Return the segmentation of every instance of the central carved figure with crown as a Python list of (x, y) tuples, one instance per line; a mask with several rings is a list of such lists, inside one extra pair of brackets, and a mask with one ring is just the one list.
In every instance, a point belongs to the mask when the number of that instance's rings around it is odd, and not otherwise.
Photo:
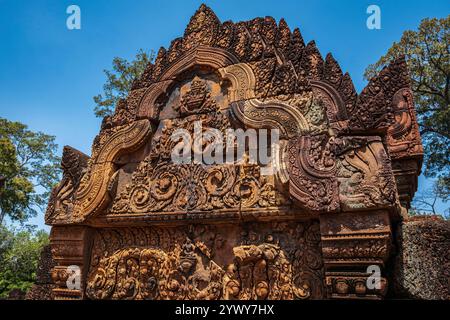
[[(391, 253), (392, 225), (408, 207), (416, 187), (422, 159), (422, 150), (405, 62), (401, 59), (393, 62), (358, 95), (348, 74), (344, 74), (330, 53), (323, 59), (314, 42), (305, 44), (298, 28), (292, 32), (283, 19), (277, 24), (272, 17), (258, 18), (245, 22), (222, 22), (203, 4), (192, 18), (183, 36), (172, 41), (169, 49), (161, 48), (154, 64), (149, 64), (141, 78), (135, 81), (128, 97), (118, 103), (114, 114), (104, 119), (100, 132), (94, 141), (90, 157), (68, 147), (63, 150), (63, 180), (53, 191), (45, 221), (52, 226), (51, 243), (56, 266), (51, 274), (56, 284), (54, 295), (61, 299), (300, 299), (349, 298), (378, 299), (384, 296), (388, 285), (383, 269)], [(217, 140), (213, 134), (205, 139), (207, 129), (224, 136), (231, 130), (263, 130), (280, 133), (278, 139), (268, 139), (275, 151), (272, 162), (253, 161), (253, 152), (261, 151), (260, 144), (245, 146), (242, 156), (222, 163), (173, 162), (173, 151), (191, 154), (221, 154), (222, 150), (212, 148)], [(80, 265), (82, 277), (81, 289), (67, 289), (68, 265)], [(367, 266), (377, 266), (381, 271), (381, 284), (375, 288), (367, 285)], [(182, 137), (173, 138), (181, 128), (191, 143), (188, 148)], [(201, 123), (202, 140), (196, 138), (196, 123)], [(234, 139), (231, 144), (234, 155), (237, 148)]]

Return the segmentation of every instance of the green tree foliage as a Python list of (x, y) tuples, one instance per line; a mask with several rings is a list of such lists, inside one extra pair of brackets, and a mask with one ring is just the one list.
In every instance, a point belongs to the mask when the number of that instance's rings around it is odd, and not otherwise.
[(43, 133), (30, 131), (27, 126), (18, 122), (12, 122), (0, 117), (0, 176), (3, 182), (0, 188), (0, 224), (2, 224), (6, 215), (13, 221), (25, 222), (29, 217), (35, 216), (39, 208), (43, 212), (52, 188), (58, 180), (60, 172), (60, 160), (55, 154), (57, 150), (57, 145), (54, 141), (54, 137)]
[(450, 192), (450, 59), (450, 15), (445, 18), (439, 19), (423, 19), (417, 31), (405, 31), (399, 42), (394, 42), (387, 54), (374, 64), (369, 66), (365, 73), (366, 79), (370, 79), (391, 61), (401, 55), (405, 55), (411, 76), (412, 89), (414, 93), (417, 114), (425, 151), (425, 169), (424, 174), (429, 177), (438, 177), (437, 181), (439, 196), (443, 199), (448, 199)]
[(11, 290), (18, 289), (24, 292), (30, 289), (36, 279), (36, 272), (42, 248), (49, 243), (47, 232), (41, 231), (36, 231), (24, 229), (19, 231), (13, 230), (9, 230), (4, 226), (0, 224), (0, 298), (6, 298)]
[(103, 70), (107, 78), (106, 82), (103, 87), (103, 93), (93, 97), (94, 101), (96, 105), (94, 109), (95, 115), (98, 117), (104, 117), (110, 115), (114, 112), (114, 108), (118, 100), (126, 98), (132, 86), (134, 80), (140, 77), (148, 64), (153, 60), (155, 56), (153, 50), (149, 54), (140, 49), (136, 55), (135, 60), (129, 61), (123, 58), (115, 57), (112, 64), (113, 66), (112, 70)]

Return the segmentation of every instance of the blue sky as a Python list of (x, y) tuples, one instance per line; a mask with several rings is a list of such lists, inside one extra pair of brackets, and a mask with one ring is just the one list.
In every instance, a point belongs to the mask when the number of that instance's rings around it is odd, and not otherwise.
[[(167, 47), (172, 39), (182, 35), (191, 16), (202, 2), (210, 6), (222, 21), (228, 20), (239, 21), (269, 15), (278, 20), (284, 17), (291, 29), (299, 27), (306, 42), (314, 39), (323, 56), (331, 51), (344, 70), (349, 72), (359, 93), (367, 83), (363, 80), (364, 69), (384, 54), (393, 42), (399, 39), (406, 29), (416, 29), (422, 19), (428, 17), (444, 17), (450, 13), (450, 0), (419, 1), (339, 0), (242, 1), (226, 0), (218, 1), (176, 1), (74, 0), (70, 1), (58, 0), (25, 1), (21, 0), (0, 0), (0, 117), (25, 123), (33, 130), (55, 135), (61, 151), (64, 145), (69, 145), (89, 154), (92, 141), (99, 130), (101, 120), (94, 116), (92, 97), (101, 92), (105, 79), (103, 70), (111, 68), (111, 61), (115, 56), (131, 59), (139, 48), (157, 51), (160, 46)], [(66, 8), (73, 3), (81, 8), (81, 30), (67, 30), (66, 25)], [(367, 7), (373, 3), (381, 8), (381, 30), (370, 30), (366, 27)], [(30, 221), (44, 228), (43, 214)], [(421, 176), (419, 189), (425, 188), (430, 184)]]

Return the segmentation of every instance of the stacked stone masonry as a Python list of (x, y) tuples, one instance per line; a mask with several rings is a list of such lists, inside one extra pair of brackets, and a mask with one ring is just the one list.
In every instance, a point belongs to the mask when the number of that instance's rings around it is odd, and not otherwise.
[[(62, 181), (53, 191), (46, 215), (46, 223), (52, 226), (51, 237), (52, 254), (56, 264), (52, 272), (55, 299), (376, 299), (383, 298), (389, 285), (384, 269), (392, 251), (393, 227), (408, 208), (415, 191), (422, 160), (422, 149), (405, 60), (392, 61), (358, 96), (348, 73), (344, 73), (330, 53), (323, 59), (314, 42), (305, 44), (299, 30), (291, 31), (283, 19), (277, 23), (272, 17), (258, 18), (245, 22), (222, 22), (203, 4), (191, 19), (182, 37), (173, 40), (168, 49), (160, 48), (154, 63), (150, 63), (140, 79), (136, 80), (127, 98), (118, 103), (113, 115), (105, 118), (88, 156), (70, 147), (64, 149), (62, 164), (64, 171)], [(181, 127), (192, 134), (196, 120), (223, 133), (228, 129), (278, 129), (280, 133), (280, 155), (277, 161), (279, 169), (272, 175), (262, 174), (263, 165), (246, 163), (211, 164), (174, 164), (170, 156), (174, 146), (170, 135)], [(81, 267), (81, 289), (69, 289), (66, 285), (69, 264)], [(376, 288), (367, 287), (367, 268), (372, 265), (379, 267), (382, 275), (381, 285)]]

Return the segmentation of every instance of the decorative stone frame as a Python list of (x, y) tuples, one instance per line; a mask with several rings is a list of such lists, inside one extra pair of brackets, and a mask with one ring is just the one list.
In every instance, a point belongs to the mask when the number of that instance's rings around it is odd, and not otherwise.
[[(325, 66), (315, 46), (304, 47), (301, 64), (308, 77), (294, 81), (307, 81), (306, 87), (298, 86), (294, 90), (268, 85), (270, 92), (261, 93), (262, 69), (255, 61), (247, 61), (234, 51), (208, 43), (193, 34), (230, 27), (220, 24), (209, 8), (203, 5), (192, 19), (184, 37), (187, 49), (177, 49), (180, 43), (174, 42), (170, 52), (161, 51), (153, 69), (153, 82), (144, 87), (133, 89), (124, 107), (118, 105), (114, 116), (105, 120), (100, 135), (95, 139), (91, 158), (67, 147), (63, 157), (64, 178), (53, 192), (45, 220), (52, 226), (51, 241), (53, 255), (57, 264), (52, 274), (57, 287), (53, 292), (57, 299), (76, 299), (89, 297), (102, 298), (111, 296), (93, 291), (96, 279), (86, 288), (100, 232), (117, 229), (119, 233), (150, 226), (160, 228), (194, 227), (199, 224), (212, 229), (224, 223), (236, 232), (247, 222), (254, 223), (250, 228), (270, 228), (264, 223), (297, 223), (313, 234), (316, 227), (321, 239), (314, 246), (320, 253), (324, 271), (320, 277), (325, 291), (315, 296), (313, 283), (305, 280), (286, 293), (272, 286), (267, 294), (261, 289), (242, 294), (244, 283), (237, 284), (227, 270), (223, 270), (211, 259), (208, 266), (210, 281), (205, 290), (188, 297), (214, 298), (306, 298), (310, 297), (379, 299), (383, 297), (388, 286), (383, 269), (391, 254), (392, 227), (407, 207), (415, 190), (414, 184), (420, 171), (422, 152), (408, 81), (395, 81), (399, 77), (407, 78), (404, 61), (397, 61), (381, 73), (384, 84), (377, 78), (373, 79), (357, 99), (349, 75), (343, 75), (335, 61), (327, 56)], [(119, 168), (128, 162), (127, 157), (136, 157), (141, 160), (158, 127), (160, 110), (178, 79), (195, 69), (208, 70), (216, 75), (227, 90), (231, 117), (245, 128), (262, 128), (279, 129), (282, 134), (281, 182), (287, 185), (286, 190), (280, 190), (293, 204), (282, 208), (261, 208), (250, 210), (207, 211), (194, 214), (171, 213), (111, 215), (105, 213), (112, 200), (111, 195)], [(243, 263), (247, 256), (246, 250), (260, 251), (277, 250), (281, 256), (284, 249), (264, 242), (247, 246), (234, 244), (235, 259)], [(82, 278), (80, 291), (66, 289), (67, 266), (80, 265)], [(163, 254), (150, 251), (152, 247), (130, 243), (130, 247), (120, 247), (120, 257), (138, 255)], [(375, 289), (367, 287), (368, 269), (370, 265), (378, 266), (382, 272), (381, 286)], [(193, 256), (191, 239), (182, 245), (186, 253), (180, 259), (192, 262)], [(277, 60), (288, 59), (281, 54), (283, 48), (275, 46)], [(143, 294), (148, 289), (140, 288), (137, 298), (156, 298)], [(367, 115), (363, 108), (368, 105), (378, 112)], [(284, 26), (281, 22), (277, 32), (283, 35)], [(409, 170), (402, 169), (402, 163), (410, 163)], [(279, 69), (292, 67), (285, 61)], [(170, 63), (171, 52), (178, 56)], [(310, 111), (314, 106), (318, 110), (315, 115)], [(160, 232), (145, 228), (145, 232)], [(160, 298), (172, 298), (161, 293)], [(218, 290), (222, 294), (210, 295)], [(319, 64), (310, 64), (318, 59)], [(385, 81), (386, 77), (396, 82)], [(121, 297), (116, 293), (113, 298)]]

